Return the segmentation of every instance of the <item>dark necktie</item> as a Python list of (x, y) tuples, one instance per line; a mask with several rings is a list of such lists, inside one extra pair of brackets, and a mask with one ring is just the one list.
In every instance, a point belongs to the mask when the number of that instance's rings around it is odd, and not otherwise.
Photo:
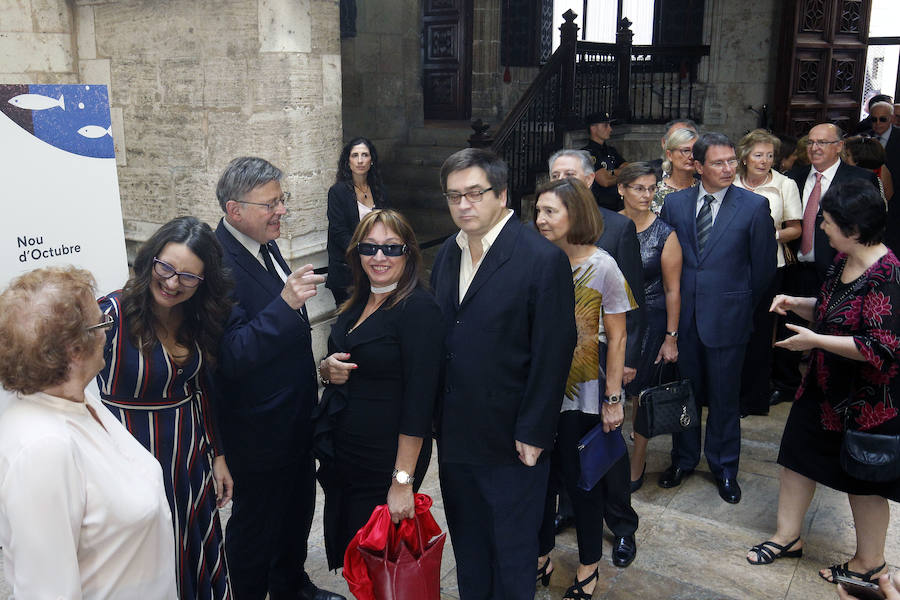
[(283, 283), (283, 280), (276, 269), (271, 257), (270, 252), (266, 244), (260, 244), (260, 251), (267, 270), (279, 283)]
[(699, 253), (702, 253), (712, 228), (712, 215), (711, 204), (715, 199), (713, 195), (707, 194), (703, 198), (703, 203), (697, 216), (697, 241)]

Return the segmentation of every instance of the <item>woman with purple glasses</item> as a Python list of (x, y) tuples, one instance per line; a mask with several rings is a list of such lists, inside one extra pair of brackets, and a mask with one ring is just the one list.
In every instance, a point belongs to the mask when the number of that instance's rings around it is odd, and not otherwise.
[(165, 224), (140, 247), (134, 262), (134, 274), (122, 289), (99, 300), (102, 312), (114, 321), (106, 332), (105, 365), (96, 378), (103, 403), (162, 465), (165, 488), (173, 519), (179, 597), (183, 600), (198, 598), (225, 599), (231, 596), (218, 511), (232, 496), (232, 481), (215, 427), (214, 402), (209, 376), (216, 363), (218, 344), (231, 307), (228, 293), (231, 285), (222, 263), (222, 251), (210, 227), (193, 217), (180, 217)]

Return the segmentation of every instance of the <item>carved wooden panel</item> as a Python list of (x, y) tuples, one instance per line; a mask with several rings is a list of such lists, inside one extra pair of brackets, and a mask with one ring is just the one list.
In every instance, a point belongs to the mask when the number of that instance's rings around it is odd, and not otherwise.
[(815, 123), (834, 122), (849, 127), (851, 132), (855, 126), (865, 71), (866, 44), (868, 33), (868, 17), (872, 0), (784, 0), (781, 18), (780, 47), (775, 103), (775, 126), (778, 131), (797, 136), (805, 134)]
[(423, 89), (424, 115), (426, 119), (467, 119), (470, 114), (471, 60), (472, 0), (424, 0), (423, 5)]

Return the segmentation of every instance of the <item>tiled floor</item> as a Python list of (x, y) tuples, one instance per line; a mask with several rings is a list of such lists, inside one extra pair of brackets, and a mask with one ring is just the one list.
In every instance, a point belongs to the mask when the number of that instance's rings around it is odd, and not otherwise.
[[(610, 537), (606, 542), (595, 599), (751, 600), (756, 599), (813, 600), (836, 598), (835, 588), (817, 577), (817, 568), (847, 560), (855, 547), (853, 524), (845, 495), (823, 488), (818, 489), (804, 526), (804, 558), (781, 560), (770, 566), (751, 567), (744, 559), (748, 547), (766, 539), (774, 528), (778, 487), (778, 468), (775, 462), (782, 428), (790, 405), (777, 405), (769, 417), (749, 417), (742, 420), (743, 437), (740, 479), (744, 499), (736, 506), (720, 501), (711, 476), (704, 464), (678, 488), (663, 490), (656, 485), (657, 476), (668, 464), (669, 441), (665, 437), (651, 440), (646, 484), (632, 499), (640, 518), (637, 560), (627, 569), (615, 569), (608, 560)], [(540, 588), (535, 597), (539, 600), (559, 600), (570, 583), (578, 560), (574, 531), (570, 530), (559, 536), (552, 557), (556, 568), (549, 588)], [(321, 490), (317, 499), (317, 512), (309, 542), (308, 571), (318, 585), (350, 596), (341, 574), (327, 571), (322, 540), (321, 512), (323, 502)], [(886, 558), (893, 567), (900, 566), (900, 506), (891, 503), (892, 523), (888, 535)], [(458, 599), (451, 539), (445, 548), (442, 572), (442, 599)], [(433, 463), (422, 489), (436, 500), (433, 512), (441, 525), (445, 526), (437, 480), (437, 467)], [(0, 598), (11, 593), (5, 581), (0, 581)]]
[[(783, 426), (790, 404), (777, 405), (768, 417), (751, 416), (742, 420), (743, 437), (740, 480), (744, 497), (738, 505), (726, 504), (718, 497), (714, 483), (705, 463), (678, 488), (664, 490), (656, 485), (657, 476), (668, 464), (669, 439), (661, 438), (651, 440), (646, 482), (632, 499), (640, 518), (637, 560), (627, 569), (616, 569), (609, 561), (609, 533), (600, 567), (601, 580), (594, 593), (594, 599), (753, 600), (757, 599), (812, 600), (837, 598), (835, 588), (818, 577), (817, 569), (850, 558), (855, 544), (853, 524), (845, 494), (819, 487), (807, 517), (803, 535), (806, 544), (803, 559), (785, 559), (768, 566), (750, 566), (744, 558), (747, 548), (768, 538), (775, 526), (779, 466), (775, 462)], [(559, 536), (552, 557), (556, 568), (549, 588), (540, 588), (534, 597), (539, 600), (559, 600), (572, 580), (577, 561), (577, 550), (574, 531), (570, 530)], [(309, 569), (316, 584), (346, 594), (347, 587), (340, 575), (329, 573), (324, 567), (320, 517), (318, 513), (310, 543)], [(892, 566), (900, 566), (900, 506), (891, 502), (892, 520), (885, 557)], [(442, 599), (458, 599), (451, 539), (447, 542), (443, 559)], [(434, 464), (422, 488), (435, 499), (434, 512), (439, 522), (444, 523)]]

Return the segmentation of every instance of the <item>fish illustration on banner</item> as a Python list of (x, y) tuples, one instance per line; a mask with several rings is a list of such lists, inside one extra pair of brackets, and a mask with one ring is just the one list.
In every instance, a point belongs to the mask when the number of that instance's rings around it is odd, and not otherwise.
[(107, 88), (102, 85), (6, 85), (0, 86), (0, 112), (34, 136), (51, 145), (65, 151), (84, 156), (96, 158), (115, 158), (114, 144), (109, 116), (109, 104)]

